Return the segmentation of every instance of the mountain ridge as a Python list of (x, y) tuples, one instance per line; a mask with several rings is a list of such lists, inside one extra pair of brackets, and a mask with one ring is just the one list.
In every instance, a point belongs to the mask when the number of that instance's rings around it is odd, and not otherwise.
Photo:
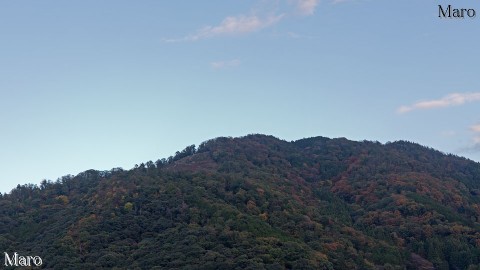
[(43, 181), (40, 186), (28, 185), (20, 186), (0, 198), (0, 250), (11, 252), (15, 250), (42, 255), (47, 269), (116, 268), (121, 269), (182, 268), (323, 269), (430, 269), (478, 269), (480, 262), (480, 164), (465, 158), (445, 154), (433, 149), (405, 141), (383, 144), (368, 141), (356, 142), (341, 138), (312, 137), (289, 142), (271, 136), (255, 134), (237, 138), (221, 137), (204, 142), (197, 148), (192, 145), (166, 159), (145, 162), (128, 171), (118, 168), (102, 172), (91, 170), (72, 176), (64, 176), (55, 182)]

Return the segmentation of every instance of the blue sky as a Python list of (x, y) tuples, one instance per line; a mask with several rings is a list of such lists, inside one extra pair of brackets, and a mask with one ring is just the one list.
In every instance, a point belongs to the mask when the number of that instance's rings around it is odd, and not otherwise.
[(343, 0), (141, 1), (47, 1), (1, 1), (0, 6), (0, 192), (8, 192), (18, 184), (33, 183), (91, 169), (106, 170), (116, 167), (130, 168), (139, 163), (169, 156), (189, 145), (220, 136), (241, 136), (252, 133), (264, 133), (288, 140), (314, 136), (345, 137), (354, 140), (376, 140), (383, 142), (405, 139), (480, 161), (480, 100), (479, 63), (480, 19), (438, 19), (438, 4), (480, 9), (480, 1), (412, 1)]

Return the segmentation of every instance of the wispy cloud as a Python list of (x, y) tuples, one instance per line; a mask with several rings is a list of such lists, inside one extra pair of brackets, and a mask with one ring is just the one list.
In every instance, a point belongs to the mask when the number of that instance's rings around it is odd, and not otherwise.
[[(221, 36), (231, 36), (252, 33), (272, 26), (278, 23), (288, 17), (292, 17), (291, 15), (299, 14), (302, 16), (308, 16), (313, 15), (321, 0), (264, 0), (256, 2), (260, 5), (251, 9), (249, 13), (242, 14), (234, 16), (227, 16), (218, 25), (209, 25), (201, 28), (192, 34), (179, 38), (163, 39), (164, 42), (196, 41), (209, 38)], [(280, 5), (281, 2), (290, 4), (287, 5)]]
[(475, 143), (474, 141), (474, 143), (468, 146), (457, 149), (457, 151), (455, 152), (462, 153), (476, 153), (480, 152), (480, 142)]
[(217, 69), (222, 69), (232, 67), (236, 67), (240, 65), (241, 63), (241, 61), (237, 59), (233, 59), (235, 60), (223, 61), (219, 61), (211, 62), (210, 64), (212, 68)]
[(300, 12), (301, 14), (306, 15), (313, 15), (315, 11), (315, 10), (318, 5), (320, 1), (318, 0), (297, 0), (297, 8)]
[(401, 114), (410, 112), (415, 110), (441, 108), (446, 107), (463, 105), (463, 104), (471, 102), (480, 101), (480, 91), (475, 93), (453, 93), (446, 96), (440, 99), (434, 100), (421, 101), (407, 106), (402, 106), (397, 109), (397, 112)]
[(470, 130), (473, 134), (471, 138), (471, 142), (470, 145), (464, 147), (459, 149), (458, 152), (467, 153), (476, 153), (480, 152), (480, 124), (477, 124), (469, 127)]
[(283, 15), (271, 15), (267, 17), (263, 18), (256, 15), (244, 16), (246, 15), (232, 16), (226, 17), (219, 25), (215, 26), (207, 26), (201, 29), (194, 34), (187, 37), (187, 40), (191, 40), (193, 41), (201, 39), (224, 35), (232, 35), (248, 33), (254, 32), (277, 23), (282, 19)]
[(476, 133), (480, 133), (480, 124), (476, 124), (478, 125), (474, 125), (470, 127), (471, 130)]
[(350, 0), (333, 0), (333, 4), (337, 4), (349, 1)]
[(290, 31), (282, 35), (277, 35), (281, 37), (286, 37), (292, 39), (314, 39), (317, 37), (308, 35), (301, 34), (294, 32)]
[(474, 144), (480, 149), (480, 124), (478, 124), (471, 126), (470, 129), (474, 134), (473, 139)]
[(177, 39), (164, 39), (165, 42), (194, 41), (220, 36), (230, 35), (231, 36), (250, 33), (258, 31), (262, 29), (273, 25), (279, 22), (284, 16), (284, 14), (277, 15), (270, 15), (263, 17), (256, 15), (247, 15), (229, 16), (224, 19), (221, 23), (215, 26), (206, 26), (200, 29), (196, 33)]
[(457, 132), (452, 130), (446, 130), (448, 131), (444, 131), (440, 133), (441, 136), (447, 138), (451, 138), (457, 135)]

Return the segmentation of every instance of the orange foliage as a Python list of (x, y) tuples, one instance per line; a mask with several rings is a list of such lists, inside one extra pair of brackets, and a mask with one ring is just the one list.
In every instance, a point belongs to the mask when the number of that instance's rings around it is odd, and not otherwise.
[(332, 242), (334, 243), (325, 243), (324, 246), (329, 250), (337, 250), (340, 246), (341, 248), (342, 244), (337, 242)]

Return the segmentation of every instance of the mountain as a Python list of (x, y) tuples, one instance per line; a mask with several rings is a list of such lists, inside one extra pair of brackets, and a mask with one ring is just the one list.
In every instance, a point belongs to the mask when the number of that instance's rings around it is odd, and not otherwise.
[(64, 176), (53, 182), (44, 180), (39, 186), (29, 185), (19, 186), (10, 193), (0, 196), (0, 251), (41, 257), (44, 269), (480, 269), (480, 164), (464, 158), (450, 155), (411, 142), (401, 141), (384, 144), (369, 141), (357, 142), (343, 138), (333, 139), (318, 137), (289, 142), (265, 135), (251, 135), (238, 138), (215, 138), (196, 147), (192, 145), (166, 159), (143, 163), (130, 170), (116, 168), (109, 171), (88, 170), (75, 176)]

